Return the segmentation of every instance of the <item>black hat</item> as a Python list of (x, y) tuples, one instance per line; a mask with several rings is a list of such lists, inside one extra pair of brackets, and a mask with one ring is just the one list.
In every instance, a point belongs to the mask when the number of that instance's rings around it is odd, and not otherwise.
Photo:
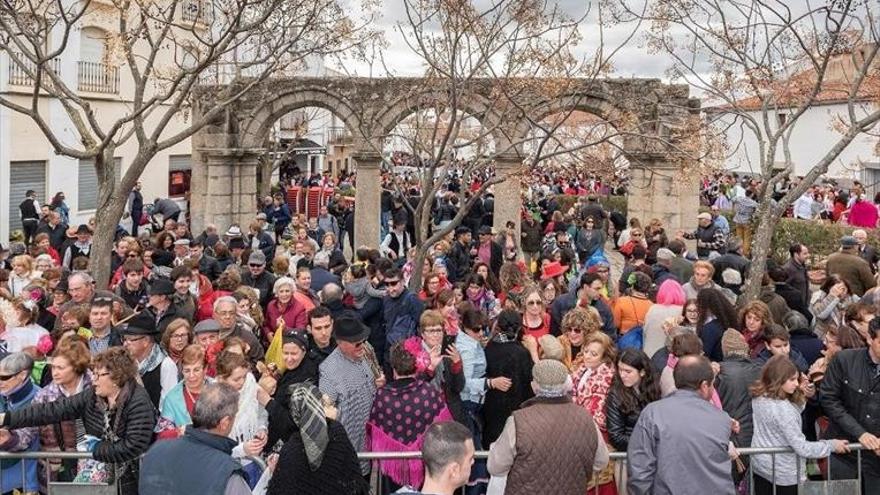
[(174, 284), (167, 280), (159, 278), (154, 281), (151, 285), (148, 292), (149, 295), (173, 295), (175, 292)]
[(237, 237), (230, 239), (228, 245), (229, 249), (243, 249), (246, 247), (245, 243), (243, 239), (238, 237)]
[(76, 234), (90, 234), (92, 233), (88, 226), (85, 224), (81, 224), (77, 227)]
[(479, 235), (491, 235), (492, 233), (492, 227), (490, 226), (485, 225), (480, 227), (479, 231)]
[(369, 327), (365, 326), (360, 320), (350, 316), (344, 316), (334, 320), (333, 331), (333, 336), (337, 341), (356, 342), (360, 342), (366, 340), (370, 333)]
[(120, 332), (124, 335), (156, 335), (160, 333), (155, 320), (149, 311), (144, 311), (137, 314), (128, 321), (128, 325)]
[(308, 335), (304, 329), (293, 329), (287, 328), (282, 335), (282, 345), (292, 343), (296, 344), (304, 351), (308, 351), (309, 346), (308, 343)]
[(54, 292), (60, 292), (67, 293), (69, 287), (68, 282), (66, 278), (61, 278), (53, 291)]

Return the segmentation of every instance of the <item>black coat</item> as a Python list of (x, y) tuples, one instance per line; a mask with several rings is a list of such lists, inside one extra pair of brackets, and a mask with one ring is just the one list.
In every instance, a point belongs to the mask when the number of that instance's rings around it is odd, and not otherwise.
[(805, 316), (808, 322), (812, 322), (813, 316), (809, 309), (808, 301), (803, 300), (803, 294), (797, 289), (786, 282), (774, 283), (774, 289), (776, 294), (783, 298), (790, 309), (798, 312)]
[(456, 240), (453, 245), (447, 258), (447, 265), (448, 278), (451, 283), (463, 281), (470, 271), (471, 265), (470, 247), (465, 245)]
[(825, 346), (815, 333), (808, 329), (794, 329), (789, 332), (790, 336), (790, 345), (793, 350), (798, 350), (810, 367), (818, 358), (822, 356), (822, 351)]
[(269, 484), (267, 494), (273, 495), (368, 495), (370, 491), (369, 485), (362, 475), (356, 453), (342, 425), (335, 420), (327, 419), (328, 443), (320, 467), (313, 472), (310, 468), (301, 436), (297, 430), (287, 439), (280, 452), (278, 466), (284, 466), (274, 473)]
[(618, 451), (626, 451), (628, 447), (628, 443), (643, 406), (634, 411), (624, 412), (621, 408), (621, 398), (616, 388), (612, 387), (609, 391), (606, 401), (606, 427), (611, 445)]
[(138, 457), (146, 452), (151, 443), (156, 422), (155, 410), (146, 390), (142, 386), (132, 383), (126, 386), (132, 391), (130, 396), (122, 405), (122, 409), (109, 419), (114, 425), (113, 429), (118, 440), (110, 441), (104, 434), (105, 418), (106, 410), (102, 408), (93, 388), (88, 388), (78, 394), (68, 397), (61, 397), (54, 401), (43, 403), (33, 403), (21, 409), (7, 412), (1, 425), (12, 429), (48, 425), (82, 418), (86, 434), (101, 438), (93, 453), (95, 460), (107, 463), (119, 463), (132, 461), (120, 479), (120, 493), (138, 495)]
[(748, 259), (737, 253), (726, 253), (716, 258), (711, 262), (715, 270), (713, 280), (717, 283), (722, 283), (722, 275), (724, 270), (731, 267), (741, 274), (743, 280), (747, 279), (750, 262)]
[(203, 255), (199, 260), (199, 272), (204, 275), (212, 282), (216, 280), (222, 272), (221, 267), (217, 259), (207, 255)]
[(531, 387), (533, 362), (529, 353), (523, 346), (516, 342), (501, 343), (491, 340), (485, 349), (487, 365), (485, 378), (505, 377), (510, 378), (512, 382), (511, 388), (505, 392), (493, 389), (486, 392), (483, 408), (483, 415), (485, 423), (483, 433), (483, 447), (486, 448), (500, 436), (507, 418), (519, 407), (521, 403), (533, 397), (534, 393)]
[[(876, 435), (880, 432), (880, 378), (875, 375), (875, 366), (871, 360), (867, 348), (842, 350), (829, 363), (825, 376), (820, 385), (820, 403), (830, 422), (824, 438), (846, 439), (851, 442), (857, 442), (860, 435), (866, 431)], [(861, 460), (866, 463), (869, 472), (876, 472), (880, 467), (880, 459), (870, 451), (863, 451)], [(853, 463), (855, 455), (851, 455)]]

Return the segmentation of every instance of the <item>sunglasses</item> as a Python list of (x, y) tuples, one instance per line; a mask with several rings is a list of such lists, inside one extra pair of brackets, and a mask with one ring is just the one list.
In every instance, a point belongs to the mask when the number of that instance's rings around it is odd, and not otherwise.
[(579, 334), (583, 333), (583, 330), (578, 328), (570, 328), (566, 330), (566, 332), (571, 333), (575, 333)]
[(107, 297), (104, 296), (101, 296), (93, 298), (92, 302), (95, 303), (112, 303), (114, 299)]
[(15, 377), (17, 375), (15, 374), (11, 375), (6, 375), (0, 376), (0, 381), (5, 382)]
[(385, 281), (387, 286), (394, 286), (398, 285), (401, 281), (402, 280), (387, 280)]
[(261, 264), (258, 264), (252, 263), (248, 266), (255, 268), (263, 267), (265, 265)]
[(529, 306), (538, 306), (543, 305), (543, 301), (533, 300), (531, 300), (526, 303)]

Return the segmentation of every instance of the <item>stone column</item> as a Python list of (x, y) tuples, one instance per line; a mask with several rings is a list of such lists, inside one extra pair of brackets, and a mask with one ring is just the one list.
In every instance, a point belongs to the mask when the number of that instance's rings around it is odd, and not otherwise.
[(213, 223), (222, 231), (234, 223), (239, 224), (245, 233), (248, 225), (255, 217), (256, 209), (258, 150), (213, 148), (215, 149), (199, 149), (199, 160), (194, 163), (191, 200), (192, 210), (192, 231), (201, 232), (206, 224)]
[(373, 152), (357, 152), (352, 155), (356, 163), (357, 174), (355, 204), (355, 249), (361, 246), (378, 247), (380, 241), (381, 185), (381, 165), (382, 159), (380, 154)]
[(630, 169), (631, 180), (628, 192), (627, 218), (637, 217), (644, 226), (654, 217), (661, 220), (670, 239), (680, 230), (692, 230), (696, 228), (696, 218), (699, 206), (699, 192), (697, 178), (682, 177), (682, 172), (679, 168), (661, 159), (655, 158), (650, 160), (640, 159), (639, 163), (645, 167), (634, 167)]
[(523, 160), (515, 155), (502, 154), (495, 158), (495, 174), (500, 177), (506, 177), (505, 181), (494, 186), (494, 200), (493, 229), (497, 232), (505, 228), (506, 223), (510, 221), (514, 222), (515, 226), (514, 238), (518, 243), (520, 239), (522, 196), (522, 189), (520, 178), (516, 174), (520, 172), (523, 166)]

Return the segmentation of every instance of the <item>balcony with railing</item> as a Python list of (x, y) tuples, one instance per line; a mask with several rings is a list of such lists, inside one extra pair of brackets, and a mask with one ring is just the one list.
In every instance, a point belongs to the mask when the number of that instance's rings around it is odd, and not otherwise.
[(98, 62), (78, 61), (78, 90), (85, 92), (109, 94), (118, 94), (120, 77), (118, 67)]
[[(10, 56), (8, 67), (8, 76), (7, 81), (9, 85), (18, 86), (33, 86), (34, 82), (32, 75), (36, 76), (38, 64), (33, 61), (26, 58), (22, 55), (18, 55), (20, 63), (15, 62)], [(55, 58), (45, 64), (44, 70), (49, 69), (60, 75), (60, 59)], [(43, 81), (48, 81), (48, 75), (42, 74)]]
[(353, 141), (353, 137), (351, 133), (344, 127), (334, 127), (336, 126), (327, 128), (327, 135), (326, 142), (329, 144), (334, 144), (341, 145), (350, 143)]

